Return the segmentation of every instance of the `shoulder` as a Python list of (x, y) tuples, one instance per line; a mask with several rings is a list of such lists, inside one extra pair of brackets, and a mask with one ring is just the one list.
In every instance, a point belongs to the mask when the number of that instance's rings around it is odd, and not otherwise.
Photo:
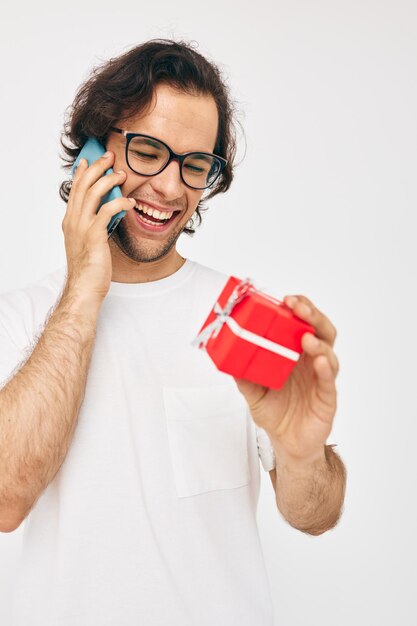
[(225, 280), (230, 276), (227, 273), (211, 266), (206, 265), (196, 261), (192, 261), (195, 268), (195, 273), (201, 276), (205, 276), (209, 280), (218, 281)]
[(205, 289), (205, 291), (212, 291), (212, 295), (218, 295), (227, 281), (230, 277), (230, 274), (215, 268), (193, 261), (193, 263), (195, 270), (193, 275), (195, 283), (200, 287)]
[(62, 292), (66, 278), (66, 266), (63, 266), (24, 286), (16, 288), (0, 293), (0, 332), (8, 333), (14, 340), (17, 345), (23, 346), (28, 342), (38, 326), (42, 323)]

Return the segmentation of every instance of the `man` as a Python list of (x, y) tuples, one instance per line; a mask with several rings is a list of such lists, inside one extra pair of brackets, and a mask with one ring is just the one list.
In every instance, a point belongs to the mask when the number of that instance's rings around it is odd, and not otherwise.
[[(156, 625), (265, 626), (273, 623), (271, 598), (256, 523), (256, 508), (259, 492), (259, 459), (270, 476), (279, 510), (292, 526), (315, 536), (337, 524), (345, 493), (344, 465), (326, 442), (336, 408), (335, 380), (338, 364), (332, 348), (336, 333), (330, 321), (303, 296), (291, 307), (317, 329), (318, 346), (311, 335), (303, 337), (304, 352), (283, 390), (272, 390), (220, 373), (206, 356), (190, 345), (228, 276), (179, 255), (175, 243), (199, 211), (203, 193), (225, 191), (231, 183), (234, 148), (229, 97), (216, 68), (184, 43), (150, 41), (110, 62), (82, 88), (75, 101), (67, 134), (77, 148), (66, 148), (71, 164), (89, 135), (98, 138), (109, 152), (91, 165), (82, 160), (71, 184), (61, 185), (61, 194), (68, 202), (63, 224), (67, 266), (26, 287), (0, 296), (1, 376), (4, 382), (0, 394), (0, 530), (11, 532), (26, 520), (21, 564), (14, 592), (13, 625), (111, 626)], [(127, 213), (108, 240), (107, 226), (112, 216), (123, 210)], [(117, 184), (123, 196), (98, 208), (101, 199)], [(26, 348), (29, 341), (35, 344), (31, 355)], [(114, 174), (102, 176), (112, 166)]]

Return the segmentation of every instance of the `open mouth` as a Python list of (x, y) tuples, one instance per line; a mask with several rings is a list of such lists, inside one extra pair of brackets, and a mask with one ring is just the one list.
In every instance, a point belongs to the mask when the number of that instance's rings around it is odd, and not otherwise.
[(144, 212), (140, 209), (138, 207), (134, 207), (135, 217), (140, 226), (146, 230), (155, 231), (163, 231), (167, 229), (176, 219), (181, 212), (178, 210), (174, 211), (170, 218), (166, 219), (159, 219)]

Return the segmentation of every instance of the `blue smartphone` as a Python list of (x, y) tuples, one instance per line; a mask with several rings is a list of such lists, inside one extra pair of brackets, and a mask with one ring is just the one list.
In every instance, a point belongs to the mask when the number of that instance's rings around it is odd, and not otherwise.
[[(89, 138), (82, 148), (71, 170), (71, 173), (73, 177), (81, 159), (83, 158), (87, 159), (89, 166), (103, 155), (106, 151), (105, 147), (95, 138)], [(96, 212), (97, 213), (103, 204), (112, 200), (123, 196), (120, 186), (116, 185), (102, 197), (100, 204)], [(119, 223), (127, 213), (124, 209), (112, 217), (107, 227), (108, 239)], [(111, 167), (105, 171), (105, 175), (113, 173), (113, 169)]]

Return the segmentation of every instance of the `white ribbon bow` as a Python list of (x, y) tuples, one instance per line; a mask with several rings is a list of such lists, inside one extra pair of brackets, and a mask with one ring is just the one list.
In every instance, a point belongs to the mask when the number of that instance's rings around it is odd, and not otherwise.
[(223, 310), (218, 301), (214, 305), (213, 310), (217, 317), (211, 323), (203, 329), (191, 343), (193, 347), (198, 347), (206, 350), (206, 346), (209, 339), (216, 337), (225, 323), (235, 335), (262, 348), (273, 352), (291, 360), (296, 361), (300, 358), (300, 353), (258, 335), (240, 326), (231, 316), (231, 312), (238, 302), (251, 293), (260, 293), (263, 297), (282, 305), (282, 301), (267, 295), (256, 288), (250, 278), (245, 278), (235, 287), (228, 300)]

